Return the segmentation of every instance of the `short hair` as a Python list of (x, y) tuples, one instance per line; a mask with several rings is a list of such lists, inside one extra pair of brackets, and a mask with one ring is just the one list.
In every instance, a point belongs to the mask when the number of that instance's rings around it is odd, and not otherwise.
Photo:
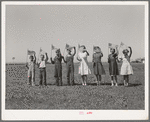
[(81, 45), (80, 47), (84, 47), (82, 48), (86, 49), (85, 45)]
[(110, 50), (114, 50), (115, 52), (115, 48), (110, 48)]
[(129, 50), (128, 49), (125, 49), (121, 52), (123, 52), (124, 55), (127, 51), (128, 54)]
[(33, 56), (31, 54), (29, 58), (30, 60), (32, 58), (33, 60)]
[(57, 49), (55, 52), (58, 53), (56, 52), (60, 52), (60, 49)]
[(98, 46), (95, 47), (98, 49), (100, 49), (100, 47)]

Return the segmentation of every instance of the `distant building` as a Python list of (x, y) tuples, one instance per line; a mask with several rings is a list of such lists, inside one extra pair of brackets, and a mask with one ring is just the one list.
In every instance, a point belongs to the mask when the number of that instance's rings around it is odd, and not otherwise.
[(130, 61), (133, 63), (145, 63), (145, 58), (137, 58), (137, 59)]

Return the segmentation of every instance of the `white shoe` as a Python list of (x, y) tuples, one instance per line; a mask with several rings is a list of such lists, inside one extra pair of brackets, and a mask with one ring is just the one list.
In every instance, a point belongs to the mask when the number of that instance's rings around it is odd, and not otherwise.
[(116, 86), (118, 86), (117, 82), (115, 85)]
[(111, 86), (114, 86), (114, 84), (112, 80), (111, 82)]
[(126, 86), (126, 82), (124, 80), (124, 86)]

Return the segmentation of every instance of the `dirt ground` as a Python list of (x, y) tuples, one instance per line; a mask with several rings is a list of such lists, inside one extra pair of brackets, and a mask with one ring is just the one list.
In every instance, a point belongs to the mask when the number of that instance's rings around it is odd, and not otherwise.
[[(145, 98), (144, 96), (145, 92), (144, 85), (145, 87), (144, 72), (144, 64), (136, 63), (132, 64), (134, 75), (130, 76), (130, 83), (128, 87), (123, 86), (123, 81), (122, 76), (118, 76), (118, 80), (119, 86), (117, 87), (115, 86), (111, 88), (110, 79), (108, 68), (108, 63), (103, 63), (104, 68), (106, 72), (106, 76), (102, 76), (101, 86), (96, 86), (96, 79), (92, 72), (92, 74), (88, 76), (88, 86), (81, 86), (80, 76), (78, 74), (78, 63), (75, 63), (75, 81), (76, 85), (72, 86), (67, 86), (66, 75), (66, 71), (65, 64), (63, 64), (63, 86), (56, 86), (54, 76), (54, 65), (50, 64), (47, 64), (47, 81), (48, 87), (42, 87), (38, 86), (39, 82), (38, 73), (38, 68), (36, 68), (36, 76), (35, 80), (36, 86), (32, 87), (32, 86), (27, 85), (27, 70), (24, 64), (17, 65), (6, 65), (6, 96), (5, 100), (6, 104), (5, 105), (6, 109), (63, 109), (84, 109), (82, 110), (94, 109), (99, 110), (108, 109), (117, 110), (115, 109), (124, 110), (140, 110), (144, 109), (145, 104)], [(92, 69), (92, 63), (89, 63), (91, 71)], [(121, 65), (119, 64), (119, 70)]]

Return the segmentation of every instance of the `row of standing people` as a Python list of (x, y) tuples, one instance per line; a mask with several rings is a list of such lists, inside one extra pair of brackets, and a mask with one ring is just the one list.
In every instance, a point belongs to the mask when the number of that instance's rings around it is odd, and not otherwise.
[[(130, 59), (132, 54), (132, 50), (131, 47), (129, 47), (130, 51), (128, 49), (123, 50), (123, 57), (118, 57), (118, 51), (117, 47), (115, 48), (110, 48), (110, 50), (111, 54), (108, 55), (109, 71), (111, 78), (111, 85), (114, 86), (114, 85), (118, 86), (117, 79), (117, 75), (119, 75), (119, 73), (117, 61), (123, 60), (121, 61), (124, 63), (122, 63), (120, 75), (123, 75), (124, 85), (127, 86), (128, 86), (129, 80), (129, 75), (133, 74), (132, 66), (130, 64)], [(54, 59), (53, 60), (51, 56), (50, 59), (52, 64), (55, 64), (54, 76), (56, 80), (56, 85), (61, 86), (63, 85), (62, 80), (62, 63), (61, 65), (62, 59), (66, 64), (66, 69), (67, 69), (66, 73), (67, 77), (67, 81), (68, 85), (73, 85), (75, 84), (74, 79), (74, 62), (73, 64), (74, 57), (76, 53), (76, 49), (74, 46), (74, 51), (72, 55), (72, 48), (68, 48), (66, 57), (62, 56), (59, 48), (56, 51), (56, 55)], [(37, 63), (36, 63), (36, 59), (35, 54), (30, 56), (30, 60), (26, 66), (27, 66), (28, 70), (28, 83), (32, 85), (33, 87), (35, 84), (35, 64), (38, 64), (39, 72), (40, 85), (47, 85), (46, 82), (46, 65), (48, 58), (47, 53), (43, 53), (39, 55), (39, 57)], [(80, 45), (80, 50), (78, 54), (77, 59), (80, 62), (79, 67), (79, 72), (77, 72), (81, 75), (82, 81), (82, 85), (87, 85), (87, 75), (92, 73), (89, 67), (87, 57), (90, 55), (83, 44), (81, 47)], [(93, 61), (92, 59), (93, 66), (93, 70), (97, 80), (97, 85), (100, 85), (101, 77), (101, 75), (105, 75), (106, 74), (104, 68), (102, 64), (101, 59), (103, 56), (103, 54), (100, 48), (97, 46), (94, 53), (93, 54)]]

